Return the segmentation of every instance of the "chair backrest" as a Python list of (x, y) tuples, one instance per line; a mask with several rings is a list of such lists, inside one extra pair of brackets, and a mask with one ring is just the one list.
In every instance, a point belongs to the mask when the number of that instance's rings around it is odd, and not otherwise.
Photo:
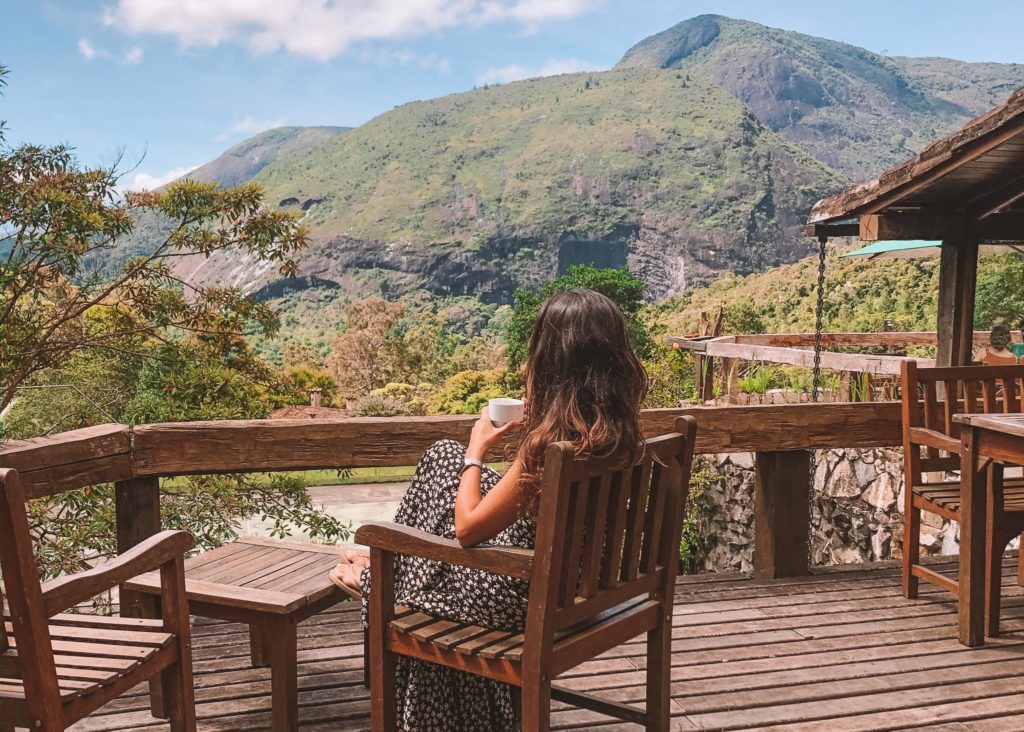
[(902, 363), (902, 392), (905, 459), (917, 458), (916, 472), (959, 470), (959, 456), (951, 442), (949, 451), (933, 446), (925, 447), (923, 457), (914, 445), (919, 443), (913, 437), (915, 428), (922, 428), (955, 441), (960, 440), (960, 425), (952, 419), (958, 414), (997, 413), (1021, 413), (1024, 409), (1024, 365), (947, 367), (921, 368), (912, 359)]
[(696, 427), (693, 417), (678, 418), (675, 433), (648, 440), (639, 454), (576, 459), (571, 443), (558, 443), (547, 447), (541, 490), (527, 630), (560, 631), (640, 596), (671, 600), (678, 563), (679, 544), (689, 485)]
[(15, 666), (24, 683), (25, 697), (31, 706), (50, 709), (59, 708), (60, 700), (54, 657), (40, 580), (34, 557), (25, 505), (25, 498), (17, 471), (0, 467), (0, 567), (6, 592), (17, 653), (5, 648), (9, 663)]

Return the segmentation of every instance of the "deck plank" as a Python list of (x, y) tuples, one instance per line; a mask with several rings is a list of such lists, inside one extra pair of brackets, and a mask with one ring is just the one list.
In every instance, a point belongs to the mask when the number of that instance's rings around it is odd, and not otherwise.
[[(753, 729), (858, 731), (908, 729), (995, 732), (1024, 729), (1024, 590), (1016, 585), (1016, 559), (1008, 556), (1004, 564), (1002, 636), (979, 648), (968, 649), (956, 641), (956, 604), (950, 593), (922, 584), (920, 600), (908, 601), (899, 594), (899, 569), (892, 563), (818, 571), (809, 577), (756, 581), (737, 573), (679, 578), (672, 634), (672, 730)], [(356, 603), (345, 603), (299, 625), (299, 715), (302, 732), (369, 729), (369, 697), (362, 683), (362, 635)], [(270, 727), (269, 669), (252, 669), (246, 626), (196, 618), (193, 637), (197, 713), (201, 730), (264, 730)], [(614, 701), (642, 705), (645, 680), (645, 645), (639, 637), (565, 674), (558, 682), (567, 687), (596, 692)], [(167, 730), (167, 724), (150, 716), (146, 688), (140, 686), (72, 728), (78, 731)], [(552, 707), (553, 729), (590, 729), (612, 732), (638, 728), (557, 702)], [(935, 570), (954, 575), (957, 566), (948, 560), (930, 561)]]

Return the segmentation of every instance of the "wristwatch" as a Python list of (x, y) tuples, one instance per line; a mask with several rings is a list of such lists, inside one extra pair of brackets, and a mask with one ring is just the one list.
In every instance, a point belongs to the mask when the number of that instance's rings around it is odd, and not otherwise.
[(483, 469), (483, 463), (479, 460), (472, 458), (466, 457), (464, 461), (462, 468), (460, 471), (460, 476), (470, 467), (475, 467)]

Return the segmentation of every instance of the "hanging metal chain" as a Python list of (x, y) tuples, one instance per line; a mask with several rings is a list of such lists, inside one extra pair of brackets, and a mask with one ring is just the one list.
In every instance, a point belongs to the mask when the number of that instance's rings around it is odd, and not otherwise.
[(816, 403), (819, 399), (821, 384), (821, 345), (823, 325), (824, 299), (824, 289), (826, 273), (826, 238), (819, 238), (816, 314), (812, 388), (811, 400)]
[[(821, 360), (824, 305), (824, 289), (826, 281), (826, 238), (822, 236), (819, 240), (817, 283), (817, 298), (815, 316), (814, 358), (813, 362), (811, 402), (819, 401), (821, 389)], [(813, 565), (814, 508), (816, 502), (815, 481), (817, 469), (815, 450), (809, 450), (808, 505), (807, 565), (809, 570)]]

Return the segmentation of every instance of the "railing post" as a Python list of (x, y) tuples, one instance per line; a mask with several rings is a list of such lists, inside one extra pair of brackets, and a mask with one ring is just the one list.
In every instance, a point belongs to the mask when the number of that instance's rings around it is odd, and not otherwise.
[(810, 523), (809, 508), (810, 482), (810, 452), (806, 450), (756, 452), (755, 509), (754, 525), (755, 537), (754, 560), (754, 576), (760, 579), (808, 575), (808, 548)]
[[(141, 477), (115, 482), (115, 508), (117, 553), (122, 554), (143, 540), (161, 531), (159, 477)], [(137, 593), (119, 589), (120, 614), (124, 616), (137, 617), (141, 614), (141, 596)]]
[(713, 357), (694, 353), (695, 375), (695, 384), (698, 398), (702, 403), (714, 399), (714, 361)]

